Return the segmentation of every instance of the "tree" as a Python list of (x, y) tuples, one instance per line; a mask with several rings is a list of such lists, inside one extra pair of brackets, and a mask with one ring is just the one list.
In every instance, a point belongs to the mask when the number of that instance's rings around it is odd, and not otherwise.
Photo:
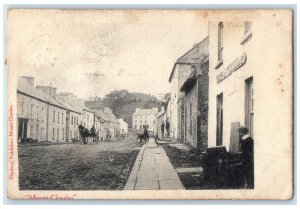
[(127, 97), (129, 93), (127, 90), (115, 90), (106, 95), (104, 99), (107, 104), (111, 107), (114, 113), (118, 112), (121, 106), (124, 104)]

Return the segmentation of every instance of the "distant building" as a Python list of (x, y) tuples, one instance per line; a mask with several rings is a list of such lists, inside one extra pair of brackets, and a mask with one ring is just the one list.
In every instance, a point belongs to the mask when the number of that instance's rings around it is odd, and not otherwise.
[(156, 128), (156, 118), (155, 116), (158, 112), (158, 108), (146, 109), (136, 108), (136, 110), (133, 115), (133, 129), (136, 130), (142, 130), (146, 127), (148, 131), (151, 131), (155, 133), (157, 131)]
[(127, 135), (128, 133), (128, 124), (125, 122), (123, 118), (119, 118), (118, 120), (120, 124), (120, 134)]
[(156, 114), (156, 127), (157, 133), (156, 133), (159, 139), (163, 139), (164, 138), (165, 130), (165, 120), (164, 122), (165, 109), (163, 105), (161, 108), (161, 111)]

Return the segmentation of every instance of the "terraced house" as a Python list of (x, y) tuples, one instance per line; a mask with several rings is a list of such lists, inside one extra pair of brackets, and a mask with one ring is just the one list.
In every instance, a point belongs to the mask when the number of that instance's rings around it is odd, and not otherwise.
[(19, 77), (18, 80), (17, 92), (18, 114), (18, 141), (23, 142), (32, 140), (45, 141), (65, 141), (66, 125), (66, 117), (67, 109), (52, 96), (56, 94), (56, 89), (49, 86), (48, 88), (41, 87), (37, 88), (34, 85), (34, 77)]

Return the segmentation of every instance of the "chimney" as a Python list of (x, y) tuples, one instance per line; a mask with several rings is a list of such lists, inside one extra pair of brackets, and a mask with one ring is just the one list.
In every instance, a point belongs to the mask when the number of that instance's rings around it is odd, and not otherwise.
[(26, 79), (33, 87), (34, 85), (34, 77), (26, 76), (22, 76), (22, 78)]
[(44, 93), (54, 98), (56, 97), (56, 91), (57, 89), (50, 86), (37, 86), (36, 88), (43, 91)]

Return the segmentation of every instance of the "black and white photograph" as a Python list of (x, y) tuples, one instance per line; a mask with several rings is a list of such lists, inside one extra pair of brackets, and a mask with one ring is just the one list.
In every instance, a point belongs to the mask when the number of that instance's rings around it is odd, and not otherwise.
[(292, 11), (283, 9), (271, 10), (172, 10), (32, 9), (10, 9), (7, 16), (7, 110), (8, 144), (7, 171), (8, 197), (14, 199), (62, 200), (85, 199), (286, 199), (293, 198), (293, 39)]

